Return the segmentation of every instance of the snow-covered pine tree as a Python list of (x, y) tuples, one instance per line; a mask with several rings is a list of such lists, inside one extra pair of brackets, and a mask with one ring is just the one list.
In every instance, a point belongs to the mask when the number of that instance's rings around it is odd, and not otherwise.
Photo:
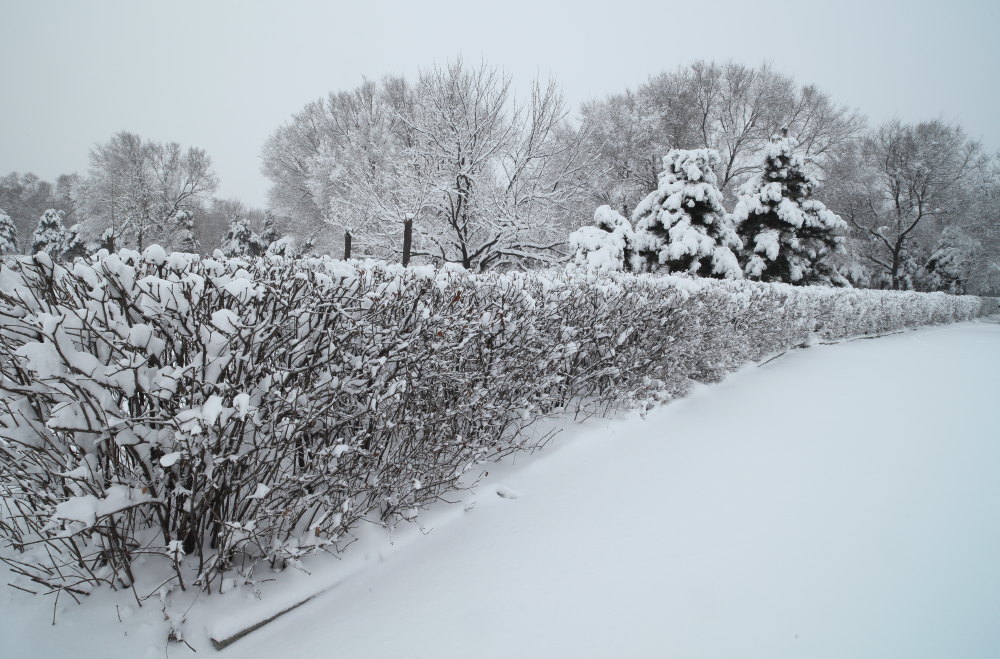
[(299, 258), (303, 254), (297, 247), (295, 239), (289, 236), (285, 236), (268, 243), (267, 254), (289, 258)]
[(279, 240), (279, 235), (274, 225), (274, 219), (271, 211), (266, 211), (265, 216), (264, 223), (262, 231), (259, 236), (259, 242), (261, 254), (270, 252), (270, 248), (272, 244)]
[(221, 247), (224, 254), (229, 257), (255, 257), (261, 255), (260, 245), (261, 241), (259, 236), (253, 231), (245, 218), (234, 217), (231, 221)]
[(663, 159), (664, 170), (660, 175), (658, 188), (637, 205), (632, 217), (636, 235), (636, 245), (648, 269), (687, 273), (703, 277), (741, 278), (742, 274), (736, 254), (741, 244), (722, 204), (722, 197), (713, 168), (721, 162), (717, 151), (709, 149), (684, 150), (674, 148)]
[(48, 209), (41, 216), (37, 227), (32, 236), (31, 255), (42, 251), (55, 258), (60, 257), (65, 245), (67, 234), (62, 222), (64, 212), (53, 209)]
[(0, 256), (17, 253), (17, 232), (16, 227), (11, 217), (6, 214), (1, 208), (0, 210)]
[(582, 227), (569, 235), (569, 244), (574, 253), (573, 264), (579, 267), (590, 270), (616, 271), (633, 269), (634, 250), (633, 246), (635, 237), (632, 226), (628, 220), (607, 205), (602, 205), (594, 213), (594, 225)]
[(940, 240), (925, 264), (921, 284), (924, 289), (932, 291), (942, 291), (964, 295), (969, 277), (969, 265), (972, 261), (976, 246), (974, 239), (953, 227), (948, 227), (944, 231)]
[(194, 226), (192, 213), (186, 210), (179, 210), (175, 216), (175, 222), (178, 228), (177, 241), (177, 247), (178, 251), (190, 253), (199, 253), (200, 249), (193, 231)]
[(804, 285), (850, 285), (827, 258), (830, 254), (842, 251), (844, 238), (835, 233), (846, 228), (846, 223), (822, 203), (810, 197), (818, 182), (806, 170), (806, 160), (796, 152), (797, 142), (785, 134), (774, 136), (767, 147), (761, 174), (741, 186), (740, 195), (732, 216), (743, 244), (744, 272), (748, 278), (772, 282), (776, 281)]
[(70, 227), (65, 233), (65, 239), (60, 256), (61, 260), (70, 261), (78, 257), (85, 257), (88, 253), (86, 241), (83, 235), (83, 227), (78, 223)]

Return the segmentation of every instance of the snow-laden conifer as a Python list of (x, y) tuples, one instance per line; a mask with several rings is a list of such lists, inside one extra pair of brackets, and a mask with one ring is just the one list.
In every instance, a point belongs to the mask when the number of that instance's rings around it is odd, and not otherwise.
[(574, 253), (573, 264), (578, 267), (590, 270), (615, 271), (632, 270), (632, 262), (634, 255), (634, 233), (631, 224), (627, 219), (607, 205), (602, 205), (594, 213), (594, 225), (582, 227), (570, 234), (569, 243)]
[(65, 238), (62, 249), (60, 254), (60, 258), (65, 261), (71, 261), (78, 257), (86, 257), (88, 252), (86, 241), (84, 237), (84, 230), (81, 224), (77, 223), (70, 227), (65, 233)]
[(805, 159), (796, 152), (797, 142), (792, 138), (784, 135), (774, 137), (766, 149), (762, 173), (739, 188), (740, 195), (732, 216), (743, 244), (744, 272), (748, 278), (772, 282), (783, 282), (797, 284), (848, 285), (847, 280), (838, 273), (827, 257), (842, 250), (844, 238), (835, 233), (846, 228), (846, 223), (822, 203), (811, 198), (818, 181), (807, 172)]
[(198, 242), (194, 235), (193, 214), (186, 210), (181, 210), (176, 214), (175, 219), (178, 229), (177, 242), (178, 250), (182, 252), (191, 253), (198, 253), (200, 250)]
[(7, 254), (12, 254), (17, 252), (17, 230), (12, 218), (0, 208), (0, 256)]
[(969, 266), (976, 248), (975, 240), (953, 227), (948, 227), (943, 233), (940, 241), (924, 265), (923, 288), (932, 291), (943, 291), (958, 294), (964, 294), (969, 276)]
[(673, 149), (663, 159), (664, 169), (660, 176), (658, 189), (648, 195), (636, 208), (632, 217), (636, 233), (636, 244), (648, 270), (660, 269), (705, 277), (741, 278), (741, 272), (735, 252), (741, 245), (722, 204), (722, 194), (718, 187), (713, 167), (719, 164), (720, 158), (716, 150), (706, 149), (687, 150)]
[(231, 221), (221, 247), (222, 252), (229, 257), (250, 257), (259, 256), (263, 253), (260, 247), (261, 240), (259, 235), (254, 232), (245, 218), (234, 217)]
[(31, 253), (45, 252), (51, 257), (60, 257), (64, 249), (67, 237), (67, 232), (63, 225), (63, 212), (53, 209), (47, 209), (39, 219), (38, 225), (32, 236)]

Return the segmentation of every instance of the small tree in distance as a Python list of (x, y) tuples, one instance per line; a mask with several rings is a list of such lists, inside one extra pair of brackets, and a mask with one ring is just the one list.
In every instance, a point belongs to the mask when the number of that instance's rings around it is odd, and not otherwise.
[(78, 257), (86, 257), (88, 252), (86, 241), (83, 234), (82, 226), (78, 223), (66, 230), (64, 243), (60, 255), (60, 259), (66, 261), (71, 261)]
[(37, 227), (32, 236), (31, 255), (42, 251), (54, 258), (60, 258), (66, 244), (67, 233), (62, 223), (63, 217), (63, 212), (48, 208), (41, 216)]
[(234, 216), (231, 221), (221, 247), (222, 252), (229, 257), (254, 257), (262, 255), (260, 236), (252, 230), (247, 219)]
[(574, 253), (573, 262), (575, 266), (589, 270), (602, 270), (606, 271), (633, 270), (634, 248), (635, 236), (631, 225), (628, 220), (607, 205), (602, 205), (594, 212), (594, 226), (584, 226), (569, 235), (569, 244)]
[(17, 253), (17, 230), (12, 218), (0, 209), (0, 256)]

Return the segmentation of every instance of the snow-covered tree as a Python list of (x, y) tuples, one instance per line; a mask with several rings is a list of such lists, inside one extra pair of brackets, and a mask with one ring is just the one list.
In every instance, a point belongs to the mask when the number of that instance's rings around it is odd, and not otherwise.
[(400, 253), (405, 219), (413, 218), (412, 255), (480, 270), (533, 261), (556, 261), (569, 229), (570, 208), (582, 198), (580, 139), (559, 139), (574, 132), (568, 129), (566, 106), (556, 83), (534, 84), (526, 98), (516, 97), (509, 76), (485, 64), (470, 67), (459, 60), (421, 72), (413, 85), (394, 77), (379, 83), (367, 82), (356, 90), (310, 104), (264, 145), (263, 171), (274, 183), (270, 200), (278, 215), (310, 218), (309, 226), (298, 229), (302, 236), (325, 224), (335, 230), (326, 232), (328, 250), (348, 229), (359, 251), (394, 258)]
[(974, 240), (956, 227), (950, 227), (945, 229), (938, 244), (924, 265), (924, 271), (920, 287), (932, 291), (943, 291), (958, 294), (965, 294), (978, 247)]
[(17, 230), (12, 218), (5, 213), (0, 208), (0, 256), (7, 254), (17, 253)]
[(811, 198), (818, 181), (807, 172), (805, 159), (796, 152), (797, 142), (792, 137), (775, 135), (767, 148), (761, 174), (740, 187), (740, 196), (732, 216), (743, 244), (744, 270), (747, 277), (767, 281), (777, 281), (803, 285), (848, 285), (847, 280), (839, 274), (829, 256), (843, 249), (844, 238), (836, 233), (846, 229), (846, 223), (822, 203)]
[(227, 257), (254, 257), (262, 255), (260, 236), (253, 231), (247, 219), (235, 215), (231, 221), (223, 242), (221, 249)]
[(635, 253), (634, 248), (635, 236), (630, 222), (606, 204), (596, 210), (594, 216), (594, 225), (582, 227), (569, 235), (569, 246), (573, 253), (573, 264), (578, 267), (590, 270), (617, 271), (622, 270), (633, 270)]
[(72, 188), (73, 197), (90, 237), (96, 238), (109, 229), (118, 246), (134, 246), (141, 250), (152, 242), (172, 246), (178, 227), (178, 215), (183, 211), (192, 212), (200, 208), (217, 186), (217, 179), (211, 168), (211, 160), (203, 149), (191, 148), (184, 150), (176, 143), (156, 143), (127, 132), (120, 132), (105, 144), (97, 145), (90, 153), (90, 170), (87, 177), (79, 180)]
[(177, 235), (177, 249), (182, 252), (195, 253), (199, 252), (199, 246), (194, 234), (194, 228), (193, 215), (190, 211), (182, 210), (177, 213), (176, 222), (178, 230)]
[(55, 183), (49, 182), (30, 172), (22, 173), (13, 172), (0, 177), (0, 205), (13, 221), (19, 237), (19, 250), (27, 250), (28, 242), (40, 216), (48, 209), (62, 210), (68, 218), (74, 211), (74, 206), (69, 194), (72, 184), (77, 179), (76, 175), (60, 175)]
[[(975, 225), (984, 214), (977, 206), (985, 190), (976, 191), (976, 185), (988, 163), (982, 152), (981, 144), (969, 138), (961, 127), (935, 120), (912, 125), (893, 120), (877, 128), (865, 137), (851, 165), (854, 175), (839, 177), (831, 184), (837, 191), (835, 208), (851, 223), (858, 241), (864, 242), (862, 253), (868, 265), (882, 274), (878, 278), (889, 288), (906, 289), (914, 273), (918, 275), (927, 254), (935, 249), (942, 236), (942, 227), (963, 224)], [(907, 259), (917, 259), (919, 264), (914, 271)], [(981, 233), (969, 226), (972, 233)]]
[(855, 139), (864, 127), (864, 117), (855, 110), (836, 104), (831, 97), (812, 85), (802, 85), (767, 65), (751, 66), (735, 62), (724, 63), (697, 61), (649, 78), (637, 88), (583, 104), (581, 108), (581, 126), (587, 148), (596, 158), (597, 171), (593, 192), (599, 200), (628, 214), (647, 193), (657, 187), (661, 156), (672, 148), (718, 150), (722, 159), (715, 168), (719, 187), (728, 195), (739, 183), (760, 172), (761, 156), (771, 136), (785, 126), (799, 142), (801, 151), (820, 169), (824, 171), (831, 157)]
[(78, 257), (84, 257), (88, 254), (87, 243), (83, 234), (83, 227), (78, 223), (71, 226), (65, 233), (65, 238), (60, 257), (63, 261), (71, 261)]
[(64, 248), (67, 236), (67, 232), (63, 225), (63, 213), (54, 209), (44, 211), (32, 236), (31, 253), (45, 252), (50, 256), (56, 258), (60, 257)]
[(683, 272), (698, 276), (729, 278), (740, 278), (742, 274), (735, 252), (740, 249), (741, 244), (722, 205), (722, 197), (713, 168), (719, 164), (720, 158), (716, 151), (708, 149), (687, 150), (673, 149), (664, 158), (658, 188), (637, 205), (632, 218), (635, 228), (637, 249), (650, 270), (663, 269), (670, 272)]
[(270, 251), (270, 246), (274, 243), (279, 240), (280, 236), (275, 225), (274, 217), (272, 213), (266, 211), (265, 215), (263, 228), (259, 236), (259, 242), (261, 251), (266, 252)]

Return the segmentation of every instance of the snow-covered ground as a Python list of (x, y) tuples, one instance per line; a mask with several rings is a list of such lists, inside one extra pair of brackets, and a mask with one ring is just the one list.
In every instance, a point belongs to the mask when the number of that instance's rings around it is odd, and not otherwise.
[[(332, 657), (719, 657), (999, 657), (1000, 641), (1000, 325), (986, 320), (796, 351), (760, 367), (752, 367), (664, 408), (571, 428), (541, 454), (491, 469), (473, 494), (455, 495), (467, 502), (422, 515), (426, 536), (412, 529), (397, 532), (394, 546), (377, 534), (360, 542), (342, 563), (319, 561), (313, 574), (264, 586), (265, 600), (256, 604), (239, 592), (191, 608), (186, 633), (200, 655), (212, 654), (207, 631), (226, 629), (225, 615), (244, 619), (299, 594), (352, 574), (326, 593), (220, 652), (223, 658)], [(156, 610), (122, 610), (126, 597), (105, 595), (86, 610), (60, 605), (59, 624), (51, 628), (52, 603), (9, 590), (0, 597), (0, 657), (86, 657), (191, 656), (183, 645), (164, 646), (162, 616)]]

